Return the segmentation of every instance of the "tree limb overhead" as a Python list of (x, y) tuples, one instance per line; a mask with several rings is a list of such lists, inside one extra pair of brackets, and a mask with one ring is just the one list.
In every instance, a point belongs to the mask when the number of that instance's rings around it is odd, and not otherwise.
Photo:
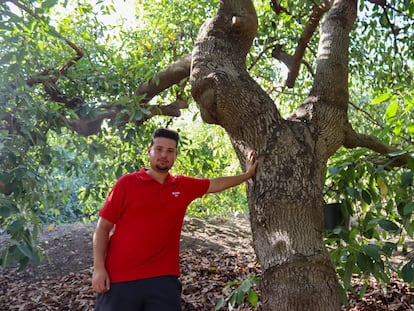
[(168, 66), (164, 69), (154, 75), (149, 81), (144, 83), (139, 86), (135, 92), (135, 95), (139, 96), (142, 95), (146, 95), (142, 102), (144, 103), (150, 101), (152, 98), (173, 85), (178, 83), (185, 78), (189, 77), (190, 73), (191, 60), (191, 56), (192, 55), (188, 54)]
[(272, 56), (281, 61), (287, 66), (288, 70), (288, 76), (285, 82), (285, 86), (289, 88), (293, 88), (296, 80), (299, 73), (300, 65), (303, 60), (304, 55), (309, 42), (311, 39), (323, 15), (329, 10), (331, 5), (330, 1), (322, 1), (320, 4), (316, 5), (312, 8), (310, 16), (305, 28), (300, 37), (294, 55), (292, 56), (281, 50), (281, 46), (276, 46), (272, 53)]

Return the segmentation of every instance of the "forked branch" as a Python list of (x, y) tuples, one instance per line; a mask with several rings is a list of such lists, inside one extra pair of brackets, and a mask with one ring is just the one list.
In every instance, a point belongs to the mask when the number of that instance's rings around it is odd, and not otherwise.
[(310, 17), (300, 38), (294, 54), (290, 55), (285, 52), (281, 50), (281, 46), (276, 46), (271, 55), (282, 62), (287, 66), (288, 70), (288, 76), (285, 82), (285, 86), (291, 89), (294, 85), (299, 73), (301, 63), (303, 62), (303, 58), (308, 44), (317, 28), (323, 15), (329, 10), (331, 6), (330, 1), (323, 1), (319, 4), (314, 6), (311, 11)]

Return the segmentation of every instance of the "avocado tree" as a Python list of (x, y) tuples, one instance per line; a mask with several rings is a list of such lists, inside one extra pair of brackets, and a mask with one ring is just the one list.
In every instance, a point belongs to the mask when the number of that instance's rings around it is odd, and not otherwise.
[[(145, 38), (130, 34), (131, 40), (123, 41), (121, 48), (135, 44), (135, 50), (152, 50), (168, 42), (170, 57), (149, 53), (124, 55), (116, 54), (120, 46), (110, 48), (99, 45), (88, 28), (88, 5), (79, 6), (79, 18), (85, 22), (74, 31), (66, 20), (58, 30), (51, 26), (46, 13), (54, 3), (50, 0), (37, 7), (17, 1), (8, 1), (3, 6), (2, 31), (20, 56), (7, 49), (1, 50), (3, 68), (14, 77), (13, 81), (5, 79), (1, 89), (2, 119), (1, 128), (4, 134), (2, 192), (2, 219), (17, 213), (18, 209), (9, 197), (18, 194), (24, 196), (35, 178), (27, 178), (32, 173), (20, 160), (28, 151), (39, 159), (47, 166), (47, 133), (52, 129), (68, 128), (82, 137), (99, 135), (108, 128), (118, 128), (130, 134), (132, 123), (137, 129), (156, 116), (178, 116), (188, 105), (188, 92), (197, 103), (204, 122), (218, 125), (224, 128), (242, 164), (247, 151), (253, 148), (260, 163), (257, 174), (246, 186), (254, 249), (264, 272), (260, 281), (262, 310), (340, 310), (340, 287), (348, 288), (350, 276), (356, 267), (368, 276), (384, 268), (382, 259), (396, 249), (396, 244), (369, 243), (374, 238), (386, 237), (391, 232), (403, 236), (412, 233), (411, 215), (414, 210), (412, 199), (413, 160), (411, 135), (414, 131), (411, 119), (414, 106), (412, 82), (412, 30), (408, 26), (413, 19), (414, 6), (408, 1), (398, 4), (371, 0), (371, 7), (362, 1), (359, 7), (372, 16), (372, 20), (358, 19), (356, 0), (315, 1), (299, 1), (294, 5), (287, 1), (258, 2), (259, 15), (251, 0), (221, 0), (214, 16), (207, 3), (190, 1), (180, 5), (182, 19), (177, 17), (176, 26), (165, 26), (175, 35), (164, 40), (147, 33)], [(366, 211), (374, 204), (377, 213), (364, 213), (364, 232), (360, 235), (346, 228), (336, 231), (339, 237), (356, 246), (353, 251), (349, 249), (334, 258), (346, 258), (343, 269), (336, 270), (326, 246), (323, 207), (328, 182), (342, 199), (346, 193), (353, 197), (354, 207), (349, 201), (346, 210), (350, 215), (360, 208)], [(53, 53), (55, 67), (16, 75), (12, 73), (18, 68), (34, 67), (26, 55), (40, 49), (38, 41), (28, 36), (24, 38), (29, 44), (20, 41), (12, 25), (19, 25), (26, 34), (38, 33), (58, 38), (62, 45), (70, 48), (63, 53)], [(347, 160), (346, 150), (364, 147), (362, 155), (371, 150), (372, 177), (359, 175), (354, 161)], [(377, 129), (367, 129), (364, 122), (350, 122), (369, 116), (376, 109), (383, 109), (388, 124)], [(386, 179), (384, 169), (393, 170), (397, 167), (405, 169), (398, 175), (403, 185), (394, 201), (391, 197), (391, 182)], [(287, 78), (279, 88), (271, 82), (277, 68), (272, 68), (272, 57), (287, 67)], [(182, 22), (189, 17), (200, 22), (200, 16), (191, 10), (202, 6), (202, 16), (213, 15), (199, 28)], [(389, 69), (372, 74), (366, 67), (375, 62), (383, 63)], [(373, 20), (378, 16), (381, 26), (389, 31), (381, 41)], [(369, 190), (352, 188), (342, 180), (353, 181), (359, 178)], [(27, 21), (21, 21), (10, 9), (11, 4), (21, 9)], [(22, 222), (9, 222), (9, 232), (21, 232)], [(171, 102), (165, 103), (156, 98), (169, 89)], [(404, 266), (408, 282), (412, 280), (412, 261)], [(53, 52), (46, 49), (36, 62), (44, 63)], [(31, 254), (25, 245), (16, 243), (14, 251)], [(147, 60), (157, 69), (154, 75), (148, 75)], [(288, 96), (292, 96), (291, 104), (287, 109), (282, 103)], [(191, 54), (178, 42), (190, 44)], [(365, 36), (369, 47), (356, 40)], [(327, 171), (329, 163), (334, 163), (336, 170)], [(371, 108), (363, 109), (364, 102), (372, 102)], [(38, 102), (44, 103), (44, 110), (34, 106)], [(267, 57), (266, 66), (257, 64)], [(275, 90), (282, 93), (275, 101)], [(20, 144), (13, 137), (20, 138), (24, 142)], [(137, 47), (136, 39), (144, 39)], [(378, 196), (374, 188), (378, 188), (382, 194)], [(296, 20), (301, 27), (292, 27)], [(369, 42), (369, 35), (378, 39)], [(340, 240), (336, 247), (343, 247)]]
[[(348, 118), (349, 94), (349, 58), (350, 34), (357, 16), (357, 0), (340, 0), (331, 2), (323, 1), (313, 8), (308, 26), (299, 41), (297, 53), (289, 58), (289, 74), (285, 85), (291, 86), (297, 75), (300, 57), (307, 42), (307, 35), (315, 29), (315, 22), (327, 11), (327, 16), (320, 28), (319, 43), (316, 59), (316, 69), (311, 89), (306, 99), (289, 117), (283, 118), (272, 100), (248, 73), (246, 69), (246, 58), (255, 37), (258, 24), (255, 10), (251, 1), (221, 1), (217, 15), (209, 20), (202, 26), (192, 54), (191, 77), (192, 95), (199, 105), (204, 121), (221, 125), (226, 129), (241, 159), (248, 149), (255, 149), (261, 167), (254, 180), (248, 184), (248, 196), (254, 248), (263, 270), (261, 285), (263, 310), (339, 310), (341, 302), (336, 272), (326, 251), (323, 238), (323, 188), (328, 159), (342, 146), (346, 148), (366, 147), (380, 153), (389, 153), (394, 149), (373, 137), (356, 132)], [(406, 152), (394, 159), (394, 165), (407, 162), (409, 157)]]
[(335, 270), (331, 262), (323, 241), (323, 202), (322, 189), (327, 160), (342, 145), (360, 145), (362, 141), (352, 129), (347, 117), (348, 94), (347, 87), (349, 34), (356, 16), (356, 1), (336, 1), (321, 29), (321, 39), (318, 51), (317, 68), (312, 89), (308, 98), (288, 119), (282, 118), (273, 101), (250, 76), (246, 70), (246, 57), (255, 36), (258, 24), (254, 7), (250, 1), (222, 1), (216, 16), (205, 23), (202, 27), (192, 55), (191, 80), (193, 97), (199, 103), (203, 119), (207, 122), (220, 124), (226, 129), (238, 154), (243, 155), (250, 148), (256, 150), (261, 167), (253, 182), (249, 184), (248, 193), (254, 248), (263, 270), (261, 285), (263, 300), (262, 305), (264, 310), (303, 310), (311, 308), (317, 310), (338, 310), (340, 306), (339, 289)]

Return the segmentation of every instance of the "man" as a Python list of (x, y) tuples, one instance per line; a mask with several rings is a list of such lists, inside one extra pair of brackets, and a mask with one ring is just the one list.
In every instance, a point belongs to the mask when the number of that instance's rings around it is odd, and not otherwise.
[(159, 128), (153, 133), (151, 143), (148, 149), (150, 168), (124, 175), (116, 182), (99, 214), (99, 218), (93, 238), (94, 268), (92, 282), (93, 288), (98, 294), (95, 310), (100, 311), (130, 311), (181, 311), (181, 284), (178, 278), (180, 274), (179, 259), (179, 248), (181, 229), (187, 206), (195, 199), (203, 196), (204, 194), (218, 192), (240, 184), (254, 175), (258, 164), (252, 151), (246, 158), (246, 172), (240, 175), (221, 177), (211, 179), (182, 176), (173, 176), (168, 173), (176, 160), (179, 137), (178, 133), (169, 129)]

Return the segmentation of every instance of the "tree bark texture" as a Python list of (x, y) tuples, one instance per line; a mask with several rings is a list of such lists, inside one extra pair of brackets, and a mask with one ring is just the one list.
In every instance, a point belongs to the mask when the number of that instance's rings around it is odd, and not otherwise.
[(206, 22), (201, 29), (193, 52), (190, 76), (193, 97), (197, 101), (204, 121), (221, 125), (227, 132), (242, 163), (249, 149), (255, 149), (260, 164), (255, 177), (248, 182), (247, 189), (254, 248), (263, 270), (261, 282), (261, 306), (263, 310), (302, 310), (340, 311), (339, 287), (336, 273), (325, 247), (323, 239), (323, 203), (322, 190), (327, 160), (345, 141), (345, 132), (349, 129), (347, 117), (348, 90), (347, 92), (349, 34), (356, 15), (356, 0), (338, 0), (334, 2), (322, 27), (315, 81), (309, 97), (288, 119), (282, 118), (272, 100), (250, 76), (246, 70), (246, 57), (258, 28), (256, 12), (250, 0), (221, 0), (217, 14)]

